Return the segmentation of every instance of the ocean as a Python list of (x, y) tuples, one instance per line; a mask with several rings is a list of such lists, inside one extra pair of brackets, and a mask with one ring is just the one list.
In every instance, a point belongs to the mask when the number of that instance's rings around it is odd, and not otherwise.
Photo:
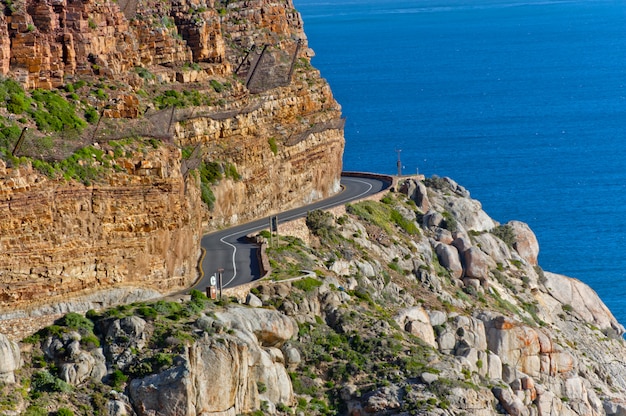
[(346, 116), (344, 170), (396, 173), (399, 157), (404, 174), (417, 173), (451, 177), (471, 192), (491, 217), (502, 223), (516, 219), (530, 224), (540, 243), (539, 263), (543, 269), (581, 279), (595, 289), (620, 322), (626, 325), (626, 166), (626, 3), (612, 0), (575, 1), (433, 0), (295, 0), (295, 6), (302, 14), (308, 42), (316, 54), (312, 62), (328, 81)]

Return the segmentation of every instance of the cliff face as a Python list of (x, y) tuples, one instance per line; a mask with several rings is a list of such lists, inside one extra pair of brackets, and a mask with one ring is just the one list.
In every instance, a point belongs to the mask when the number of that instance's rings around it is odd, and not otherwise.
[(166, 291), (191, 283), (196, 275), (196, 260), (199, 255), (199, 231), (201, 227), (202, 209), (197, 187), (192, 179), (185, 181), (180, 171), (180, 150), (162, 144), (159, 148), (127, 149), (128, 158), (116, 160), (118, 167), (127, 171), (108, 174), (108, 183), (100, 183), (90, 186), (48, 178), (28, 165), (8, 170), (0, 160), (0, 228), (3, 232), (0, 236), (0, 310), (6, 312), (21, 308), (62, 301), (76, 294), (87, 294), (114, 287), (136, 287)]
[[(168, 291), (184, 286), (195, 278), (201, 231), (251, 219), (338, 192), (344, 141), (341, 114), (327, 84), (309, 62), (310, 56), (300, 17), (290, 1), (237, 1), (73, 0), (51, 1), (17, 0), (4, 5), (0, 18), (0, 74), (17, 80), (27, 89), (56, 89), (78, 109), (94, 109), (103, 116), (69, 142), (63, 135), (40, 130), (28, 116), (36, 109), (32, 102), (20, 117), (0, 107), (0, 123), (16, 128), (29, 127), (22, 153), (37, 159), (42, 157), (38, 141), (52, 140), (54, 152), (100, 142), (105, 149), (109, 140), (151, 136), (165, 142), (159, 150), (127, 160), (115, 153), (116, 164), (126, 175), (107, 172), (88, 185), (44, 175), (26, 164), (16, 168), (9, 156), (15, 141), (6, 146), (0, 173), (2, 196), (0, 208), (0, 309), (14, 308), (112, 287), (139, 287)], [(217, 166), (218, 178), (202, 185), (216, 197), (212, 207), (201, 207), (198, 175), (191, 173), (204, 163)], [(155, 167), (145, 170), (134, 168), (142, 163)], [(49, 151), (43, 159), (62, 157)]]

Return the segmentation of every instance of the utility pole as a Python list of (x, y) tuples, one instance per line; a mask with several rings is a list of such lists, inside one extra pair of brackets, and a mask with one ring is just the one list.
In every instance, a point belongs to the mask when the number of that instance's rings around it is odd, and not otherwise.
[(398, 177), (402, 176), (402, 163), (401, 161), (400, 154), (402, 150), (400, 149), (396, 149), (397, 157), (397, 173)]

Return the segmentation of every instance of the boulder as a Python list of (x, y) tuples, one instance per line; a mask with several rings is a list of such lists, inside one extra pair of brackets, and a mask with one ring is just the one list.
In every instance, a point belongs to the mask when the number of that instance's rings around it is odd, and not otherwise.
[(626, 416), (626, 403), (619, 403), (610, 400), (606, 400), (603, 404), (603, 408), (607, 416)]
[(465, 230), (482, 231), (487, 231), (493, 229), (496, 223), (482, 210), (482, 206), (479, 201), (468, 198), (450, 198), (447, 202), (446, 208), (450, 213)]
[(427, 212), (430, 208), (430, 203), (428, 199), (427, 193), (427, 189), (423, 182), (412, 179), (408, 179), (401, 184), (399, 188), (399, 192), (403, 193), (413, 200), (418, 208), (423, 212)]
[(513, 258), (510, 247), (500, 239), (490, 233), (483, 233), (473, 237), (475, 242), (475, 245), (480, 247), (480, 248), (486, 255), (492, 259), (494, 263), (506, 264), (507, 260)]
[(352, 264), (351, 262), (344, 260), (336, 260), (330, 265), (329, 270), (341, 276), (347, 276), (352, 274), (351, 268)]
[(401, 310), (395, 315), (394, 319), (399, 326), (414, 335), (418, 337), (433, 347), (437, 349), (437, 343), (435, 339), (434, 333), (428, 313), (420, 306), (417, 306)]
[(452, 234), (449, 230), (442, 228), (437, 228), (435, 231), (434, 235), (434, 239), (437, 241), (447, 245), (452, 244), (454, 240), (452, 236)]
[(472, 247), (472, 243), (469, 237), (464, 234), (460, 233), (453, 233), (454, 240), (453, 240), (451, 244), (455, 247), (457, 248), (458, 252), (462, 255), (468, 250)]
[(453, 246), (440, 243), (436, 243), (435, 249), (439, 262), (443, 267), (450, 271), (452, 277), (459, 278), (463, 275), (463, 269), (457, 249)]
[(263, 303), (258, 297), (251, 293), (248, 293), (248, 294), (246, 298), (246, 304), (252, 307), (262, 307)]
[(376, 276), (376, 272), (373, 267), (371, 263), (364, 261), (355, 261), (355, 264), (359, 272), (364, 276), (369, 278), (372, 277)]
[(106, 331), (106, 338), (111, 341), (106, 345), (105, 354), (112, 361), (112, 365), (122, 370), (126, 368), (136, 359), (134, 350), (141, 350), (145, 347), (148, 337), (146, 330), (146, 321), (137, 316), (130, 316), (119, 319), (116, 319), (111, 323)]
[(492, 380), (497, 380), (502, 379), (502, 362), (499, 356), (491, 352), (488, 352), (487, 359), (487, 372), (486, 376)]
[(102, 348), (96, 348), (90, 351), (83, 350), (81, 347), (81, 335), (77, 332), (68, 332), (59, 336), (48, 336), (42, 343), (42, 349), (47, 358), (53, 361), (58, 365), (59, 371), (59, 378), (68, 383), (74, 385), (78, 385), (90, 379), (99, 381), (106, 376), (107, 372), (106, 361)]
[(285, 360), (285, 364), (287, 368), (294, 370), (298, 365), (301, 361), (301, 355), (297, 348), (291, 345), (286, 344), (282, 349)]
[(0, 382), (5, 383), (15, 383), (15, 379), (14, 372), (21, 367), (21, 359), (19, 346), (14, 342), (8, 339), (4, 334), (0, 334)]
[(107, 402), (107, 408), (106, 406), (108, 416), (126, 416), (130, 414), (128, 410), (125, 402), (117, 399), (112, 399)]
[(490, 260), (482, 250), (477, 247), (472, 247), (467, 250), (464, 253), (465, 276), (483, 281), (487, 279), (489, 272), (490, 264)]
[(236, 307), (215, 313), (217, 320), (221, 321), (225, 326), (244, 332), (254, 334), (260, 345), (268, 347), (280, 346), (293, 337), (298, 333), (298, 328), (297, 324), (293, 318), (288, 317), (277, 311), (273, 310), (259, 308), (255, 309)]
[(444, 221), (444, 219), (443, 215), (438, 212), (433, 210), (430, 210), (424, 215), (423, 220), (423, 225), (428, 228), (435, 227), (441, 227)]
[(515, 241), (513, 245), (514, 248), (522, 258), (532, 265), (537, 265), (537, 260), (539, 252), (539, 246), (538, 241), (534, 233), (527, 224), (519, 221), (511, 221), (507, 223), (513, 230), (515, 237)]
[(130, 382), (129, 389), (129, 397), (138, 416), (147, 416), (160, 415), (167, 416), (182, 415), (191, 415), (196, 414), (191, 399), (191, 394), (193, 387), (191, 384), (190, 370), (186, 362), (185, 364), (171, 368), (160, 373), (148, 376), (142, 379), (135, 379)]
[(506, 410), (507, 414), (514, 416), (530, 416), (530, 412), (521, 399), (516, 395), (513, 392), (509, 387), (503, 387), (497, 386), (492, 389), (493, 394), (498, 400), (503, 408)]
[(611, 312), (602, 301), (595, 291), (581, 281), (561, 275), (548, 272), (544, 272), (546, 280), (545, 287), (550, 295), (563, 305), (569, 305), (573, 313), (585, 321), (594, 325), (604, 330), (611, 330), (620, 335), (624, 334), (624, 328), (615, 318)]
[(101, 349), (98, 349), (92, 353), (84, 351), (79, 351), (72, 354), (66, 359), (70, 360), (59, 365), (60, 378), (70, 384), (74, 385), (78, 385), (91, 378), (100, 381), (107, 373), (105, 359)]
[(402, 391), (397, 385), (390, 385), (378, 389), (365, 397), (364, 410), (368, 413), (375, 413), (391, 411), (400, 407), (401, 395)]
[(444, 324), (447, 320), (447, 316), (446, 312), (437, 310), (428, 310), (427, 312), (432, 326), (436, 326)]

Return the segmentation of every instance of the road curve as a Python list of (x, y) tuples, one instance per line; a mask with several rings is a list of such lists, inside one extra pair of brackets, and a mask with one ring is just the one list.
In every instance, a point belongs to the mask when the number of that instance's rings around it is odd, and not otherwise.
[[(217, 275), (218, 268), (224, 269), (222, 276), (222, 283), (224, 288), (238, 286), (260, 278), (260, 272), (257, 253), (258, 246), (246, 241), (246, 235), (269, 227), (269, 216), (265, 218), (223, 230), (204, 235), (201, 244), (206, 253), (202, 261), (203, 277), (193, 286), (199, 290), (203, 290), (210, 285), (211, 276)], [(318, 209), (326, 209), (377, 193), (391, 186), (390, 180), (385, 180), (383, 176), (369, 175), (365, 174), (361, 176), (351, 173), (341, 178), (342, 191), (333, 196), (306, 206), (277, 214), (278, 222), (281, 223), (305, 216), (307, 212)]]

